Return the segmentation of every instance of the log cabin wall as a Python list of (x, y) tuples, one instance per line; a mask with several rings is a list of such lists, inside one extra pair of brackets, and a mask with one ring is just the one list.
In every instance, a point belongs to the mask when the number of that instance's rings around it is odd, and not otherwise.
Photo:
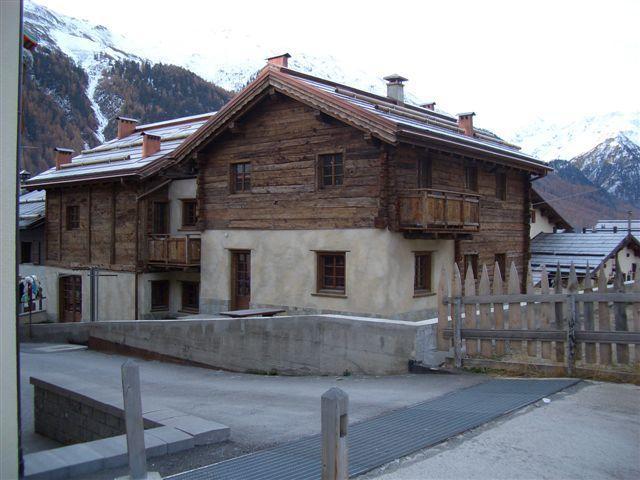
[[(238, 122), (234, 132), (228, 132), (213, 143), (213, 147), (199, 155), (200, 170), (199, 193), (202, 197), (201, 212), (205, 229), (321, 229), (373, 227), (382, 210), (380, 197), (384, 179), (381, 168), (383, 156), (379, 147), (364, 138), (363, 133), (351, 127), (318, 114), (310, 107), (280, 95), (276, 95), (266, 99)], [(344, 160), (344, 180), (341, 186), (320, 188), (317, 154), (342, 152)], [(237, 162), (251, 162), (251, 192), (230, 194), (230, 165)]]
[[(93, 265), (118, 270), (134, 270), (135, 265), (136, 199), (138, 188), (135, 184), (108, 183), (83, 186), (48, 189), (46, 209), (46, 263), (53, 266), (71, 268), (81, 268)], [(77, 229), (68, 224), (70, 212), (68, 207), (77, 207)]]
[[(492, 276), (496, 254), (506, 254), (507, 268), (513, 260), (521, 275), (528, 255), (529, 219), (530, 221), (528, 194), (530, 182), (526, 173), (518, 170), (502, 168), (495, 164), (476, 161), (471, 158), (464, 159), (459, 156), (429, 149), (400, 145), (395, 151), (395, 184), (399, 195), (404, 191), (418, 188), (418, 163), (420, 159), (431, 159), (431, 186), (436, 189), (449, 190), (457, 192), (475, 193), (480, 195), (480, 231), (473, 234), (472, 240), (458, 240), (456, 260), (460, 266), (464, 261), (464, 256), (470, 254), (478, 254), (478, 266), (486, 264)], [(466, 165), (477, 166), (477, 191), (465, 189), (464, 170)], [(506, 200), (496, 199), (496, 171), (505, 173), (507, 177), (507, 189)], [(391, 227), (398, 230), (397, 223)]]

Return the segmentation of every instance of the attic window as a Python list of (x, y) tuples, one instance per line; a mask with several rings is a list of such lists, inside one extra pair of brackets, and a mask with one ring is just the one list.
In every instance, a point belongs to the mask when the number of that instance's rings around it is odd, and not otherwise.
[(464, 173), (465, 189), (473, 191), (478, 191), (478, 170), (476, 166), (465, 166)]
[(322, 154), (318, 156), (320, 168), (321, 181), (320, 184), (322, 188), (342, 185), (344, 176), (343, 156), (342, 153), (336, 153), (334, 154)]
[(497, 199), (502, 200), (506, 200), (507, 194), (507, 178), (506, 173), (497, 172), (495, 177), (496, 181), (496, 188), (495, 195)]
[(66, 229), (71, 230), (80, 229), (79, 210), (79, 206), (75, 205), (71, 205), (66, 207)]
[(251, 188), (251, 162), (244, 162), (242, 163), (236, 163), (231, 165), (231, 185), (232, 193), (250, 192)]

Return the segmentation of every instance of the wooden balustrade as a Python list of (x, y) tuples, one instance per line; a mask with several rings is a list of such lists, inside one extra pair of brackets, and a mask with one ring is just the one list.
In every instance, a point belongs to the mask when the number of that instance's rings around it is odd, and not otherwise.
[(401, 193), (398, 200), (398, 207), (399, 225), (402, 230), (416, 231), (447, 232), (477, 232), (480, 226), (479, 215), (479, 195), (427, 188), (411, 190)]
[(151, 265), (180, 266), (199, 266), (200, 262), (201, 242), (200, 238), (189, 235), (179, 237), (166, 235), (154, 235), (148, 238), (148, 258), (147, 263)]

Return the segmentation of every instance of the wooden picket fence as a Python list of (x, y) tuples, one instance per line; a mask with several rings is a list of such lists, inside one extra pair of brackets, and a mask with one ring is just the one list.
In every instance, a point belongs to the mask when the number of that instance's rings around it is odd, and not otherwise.
[(443, 266), (438, 287), (438, 349), (452, 352), (456, 367), (485, 367), (521, 371), (535, 371), (543, 373), (617, 378), (634, 381), (640, 381), (640, 281), (625, 286), (618, 265), (614, 288), (607, 288), (606, 276), (600, 271), (595, 286), (589, 269), (581, 285), (572, 264), (567, 284), (564, 288), (559, 266), (552, 286), (547, 271), (543, 269), (539, 287), (534, 288), (529, 267), (524, 294), (515, 264), (511, 264), (507, 280), (503, 281), (499, 266), (496, 262), (492, 284), (485, 265), (478, 283), (470, 266), (463, 281), (458, 265), (454, 264), (451, 280)]

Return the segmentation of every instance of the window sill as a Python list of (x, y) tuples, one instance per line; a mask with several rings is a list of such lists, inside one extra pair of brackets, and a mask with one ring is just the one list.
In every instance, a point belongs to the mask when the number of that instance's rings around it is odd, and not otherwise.
[(188, 308), (184, 308), (184, 307), (180, 309), (180, 313), (198, 314), (199, 313), (199, 309)]
[(165, 307), (152, 307), (150, 310), (150, 312), (164, 312), (169, 311), (169, 307), (167, 306)]
[(191, 232), (196, 231), (200, 231), (198, 227), (196, 226), (182, 226), (177, 230), (180, 231), (189, 231)]
[(436, 294), (435, 292), (425, 291), (421, 292), (414, 292), (413, 298), (418, 298), (435, 296)]
[(319, 292), (314, 292), (310, 294), (313, 296), (325, 297), (342, 298), (348, 298), (346, 294), (335, 292), (337, 293), (321, 291)]

